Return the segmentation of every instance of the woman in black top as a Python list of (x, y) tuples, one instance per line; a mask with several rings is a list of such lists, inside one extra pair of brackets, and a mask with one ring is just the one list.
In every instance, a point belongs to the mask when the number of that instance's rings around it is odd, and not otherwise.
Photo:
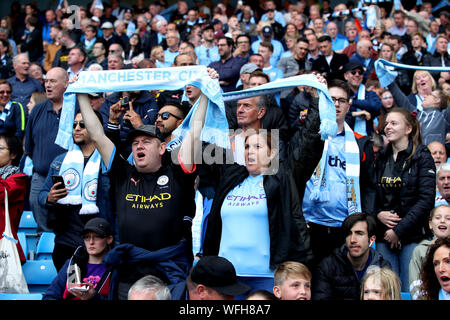
[(376, 208), (373, 212), (378, 221), (376, 248), (391, 264), (400, 277), (402, 284), (402, 291), (408, 291), (408, 285), (409, 263), (412, 252), (417, 244), (426, 237), (425, 231), (428, 217), (434, 206), (435, 190), (436, 186), (435, 179), (435, 166), (428, 148), (422, 144), (418, 121), (410, 112), (401, 108), (393, 108), (386, 117), (385, 133), (389, 143), (386, 148), (378, 153), (376, 164), (377, 194)]

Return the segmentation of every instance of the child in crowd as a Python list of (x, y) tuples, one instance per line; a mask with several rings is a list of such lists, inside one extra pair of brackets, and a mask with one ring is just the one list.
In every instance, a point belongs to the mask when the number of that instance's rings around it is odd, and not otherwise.
[(285, 300), (311, 300), (311, 282), (312, 276), (310, 270), (304, 264), (291, 261), (287, 261), (278, 266), (274, 272), (274, 286), (273, 290), (274, 294), (278, 299)]

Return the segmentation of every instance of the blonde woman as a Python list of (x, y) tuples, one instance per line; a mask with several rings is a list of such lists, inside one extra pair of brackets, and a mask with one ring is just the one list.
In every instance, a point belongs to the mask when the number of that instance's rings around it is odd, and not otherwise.
[(400, 280), (398, 276), (395, 272), (390, 269), (386, 268), (381, 268), (378, 266), (370, 266), (362, 280), (361, 289), (361, 300), (401, 300), (401, 289)]
[(433, 77), (428, 71), (419, 70), (414, 73), (412, 85), (412, 93), (408, 96), (408, 100), (418, 109), (422, 109), (422, 103), (427, 96), (431, 95), (434, 90), (436, 90), (436, 83)]
[(158, 45), (156, 46), (154, 46), (151, 51), (150, 54), (151, 59), (155, 62), (157, 68), (170, 67), (170, 66), (165, 64), (164, 50), (162, 46)]

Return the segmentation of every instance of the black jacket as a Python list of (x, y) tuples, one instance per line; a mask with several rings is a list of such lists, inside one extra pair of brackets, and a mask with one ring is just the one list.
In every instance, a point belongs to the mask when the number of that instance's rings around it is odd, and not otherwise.
[[(305, 126), (299, 129), (290, 141), (287, 161), (280, 161), (278, 172), (272, 175), (265, 175), (263, 182), (267, 200), (269, 220), (270, 252), (270, 268), (273, 269), (282, 262), (289, 260), (296, 261), (308, 264), (312, 257), (308, 230), (302, 213), (301, 204), (306, 184), (320, 159), (323, 148), (323, 143), (318, 132), (320, 124), (317, 103), (313, 103), (311, 107), (305, 122)], [(231, 190), (250, 175), (245, 167), (234, 164), (220, 166), (220, 177), (209, 216), (203, 247), (203, 255), (217, 255), (219, 251), (222, 228), (221, 209), (224, 199)]]
[[(423, 145), (419, 145), (410, 160), (406, 160), (401, 176), (402, 182), (402, 187), (400, 193), (400, 204), (398, 208), (391, 208), (403, 219), (393, 229), (403, 245), (414, 242), (419, 242), (427, 237), (429, 215), (435, 204), (436, 184), (436, 168), (432, 157), (427, 147)], [(390, 144), (383, 150), (377, 153), (376, 169), (377, 196), (375, 209), (373, 213), (374, 217), (377, 218), (376, 214), (383, 210), (387, 210), (383, 206), (381, 183), (381, 178), (388, 161), (392, 154), (392, 148)], [(385, 231), (388, 228), (377, 219), (378, 224), (377, 229), (377, 237), (378, 241), (383, 241)], [(409, 155), (412, 151), (412, 144), (411, 141), (405, 152)]]
[(349, 61), (349, 57), (345, 54), (340, 54), (333, 51), (333, 56), (331, 60), (329, 66), (325, 56), (321, 55), (315, 60), (313, 61), (312, 68), (313, 71), (316, 71), (325, 76), (326, 80), (329, 82), (334, 79), (340, 79), (345, 81), (344, 76), (343, 68)]
[[(423, 66), (442, 67), (442, 60), (443, 60), (446, 67), (450, 67), (450, 55), (446, 51), (443, 57), (437, 52), (436, 51), (433, 55), (429, 55), (423, 58), (422, 60)], [(430, 73), (434, 78), (437, 83), (438, 81), (440, 76), (440, 72), (438, 71), (430, 71)]]
[(12, 58), (7, 52), (1, 60), (0, 58), (0, 79), (8, 79), (16, 74), (13, 67)]
[[(311, 300), (360, 300), (360, 288), (361, 286), (354, 268), (347, 256), (347, 248), (344, 244), (342, 247), (334, 250), (332, 254), (322, 260), (313, 272), (312, 281)], [(369, 257), (370, 261), (370, 265), (376, 265), (382, 267), (386, 267), (391, 269), (390, 263), (382, 257), (382, 255), (372, 248), (369, 248), (370, 252)]]
[(28, 52), (30, 62), (37, 62), (42, 56), (44, 52), (43, 45), (42, 35), (40, 30), (36, 29), (35, 28), (32, 32), (28, 33), (24, 41), (21, 45), (20, 48), (22, 53)]

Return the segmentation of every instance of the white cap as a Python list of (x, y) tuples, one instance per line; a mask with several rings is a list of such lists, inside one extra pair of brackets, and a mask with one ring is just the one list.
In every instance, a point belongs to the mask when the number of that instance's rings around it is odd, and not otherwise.
[(107, 21), (108, 22), (104, 22), (101, 27), (101, 29), (113, 29), (113, 26), (111, 22)]

